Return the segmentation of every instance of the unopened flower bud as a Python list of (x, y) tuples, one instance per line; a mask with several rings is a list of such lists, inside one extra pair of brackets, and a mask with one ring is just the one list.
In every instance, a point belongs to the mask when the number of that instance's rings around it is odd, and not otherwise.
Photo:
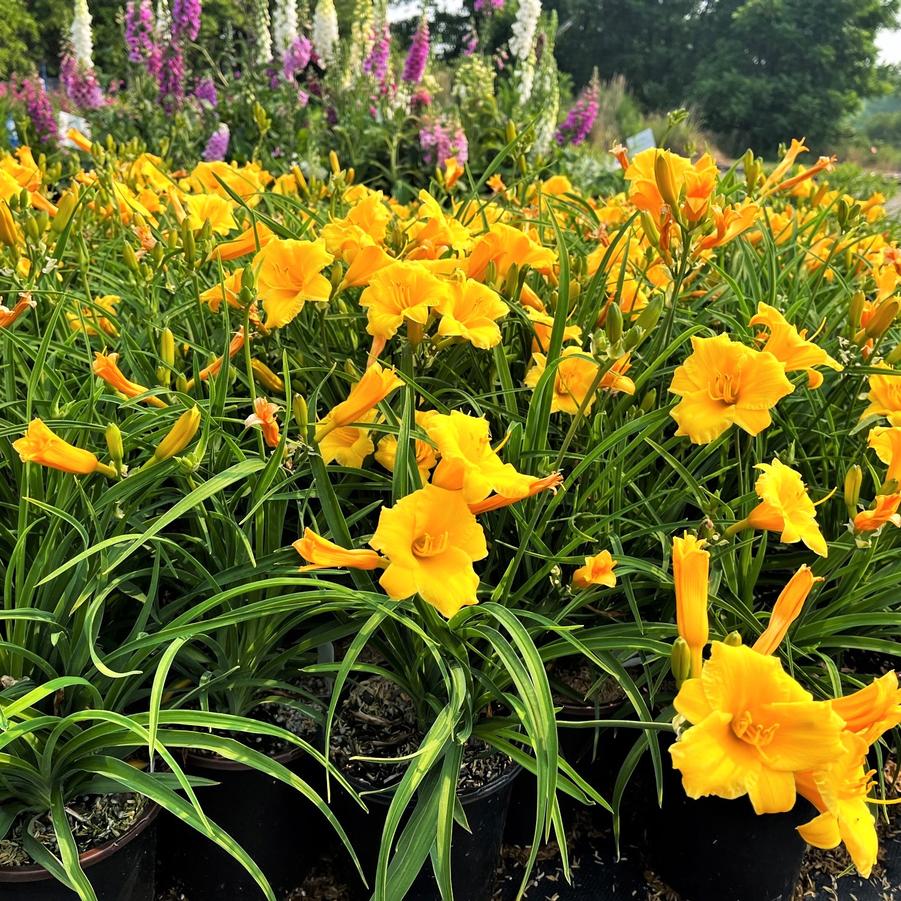
[(608, 306), (605, 323), (605, 329), (607, 337), (611, 344), (616, 344), (622, 336), (623, 332), (623, 318), (622, 311), (618, 303), (613, 302)]
[(274, 371), (261, 361), (254, 359), (251, 362), (252, 369), (258, 381), (267, 391), (274, 392), (284, 392), (284, 382)]
[(670, 661), (671, 670), (676, 683), (677, 689), (681, 687), (684, 681), (691, 676), (691, 650), (685, 639), (680, 636), (676, 638), (673, 644)]
[(731, 647), (738, 647), (743, 644), (741, 634), (737, 631), (732, 631), (725, 636), (723, 643)]
[(857, 514), (857, 510), (863, 479), (863, 473), (860, 465), (854, 464), (847, 471), (844, 482), (844, 502), (849, 515), (852, 519)]
[(865, 294), (861, 291), (857, 291), (852, 297), (849, 310), (849, 315), (852, 331), (856, 331), (860, 327), (862, 315), (865, 304)]
[(295, 395), (292, 404), (293, 415), (298, 427), (301, 437), (305, 438), (307, 431), (309, 420), (308, 409), (306, 401), (303, 395)]
[(901, 307), (901, 302), (896, 298), (892, 298), (884, 301), (877, 307), (865, 329), (865, 333), (867, 337), (877, 339), (882, 337), (891, 326), (896, 318)]
[(122, 253), (123, 259), (128, 269), (136, 275), (140, 273), (140, 268), (138, 259), (132, 246), (127, 242), (123, 244)]
[(201, 419), (200, 409), (196, 406), (182, 414), (155, 450), (150, 463), (164, 461), (178, 454), (188, 446), (198, 431)]
[(117, 425), (111, 422), (108, 425), (105, 431), (105, 436), (108, 452), (118, 474), (122, 475), (124, 454), (124, 446), (121, 432)]

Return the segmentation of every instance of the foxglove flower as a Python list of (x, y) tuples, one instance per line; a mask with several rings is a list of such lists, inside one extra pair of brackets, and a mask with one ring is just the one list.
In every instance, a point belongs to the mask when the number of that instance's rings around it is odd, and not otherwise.
[(41, 79), (29, 79), (23, 83), (20, 95), (39, 141), (43, 144), (51, 144), (56, 142), (58, 135), (58, 127), (56, 117), (48, 95)]
[(203, 102), (214, 108), (218, 105), (218, 96), (215, 84), (212, 78), (208, 76), (199, 80), (196, 84), (194, 90), (194, 96), (196, 100)]
[(402, 75), (403, 80), (411, 84), (418, 84), (424, 75), (429, 56), (430, 46), (430, 36), (427, 20), (423, 17), (411, 43), (405, 63)]
[(561, 146), (568, 143), (575, 146), (585, 141), (590, 134), (596, 120), (599, 110), (600, 85), (596, 69), (591, 80), (581, 93), (576, 102), (569, 111), (566, 118), (557, 131), (556, 137), (557, 143)]
[(60, 68), (60, 80), (68, 97), (76, 107), (83, 110), (96, 109), (103, 105), (104, 99), (102, 90), (93, 69), (81, 66), (71, 55), (66, 54), (61, 61)]
[(524, 63), (531, 54), (537, 26), (542, 8), (540, 0), (520, 0), (515, 20), (512, 26), (512, 35), (509, 41), (510, 50), (515, 57)]
[[(298, 17), (296, 0), (276, 0), (275, 8), (272, 22), (274, 47), (277, 54), (284, 61), (290, 52), (299, 35)], [(305, 65), (298, 68), (304, 68)]]
[(390, 57), (390, 29), (387, 21), (382, 21), (381, 25), (376, 27), (373, 31), (372, 44), (371, 50), (363, 63), (363, 72), (372, 77), (379, 86), (384, 88), (388, 72)]
[(256, 0), (254, 8), (254, 24), (256, 40), (256, 58), (258, 63), (264, 66), (270, 63), (273, 57), (272, 50), (272, 41), (268, 0)]
[(165, 108), (170, 112), (180, 106), (184, 99), (185, 64), (183, 52), (180, 44), (173, 41), (166, 46), (163, 51), (158, 76), (159, 92)]
[(310, 62), (312, 54), (312, 44), (306, 36), (298, 35), (284, 55), (282, 67), (284, 78), (289, 81), (293, 80), (295, 74), (304, 70)]
[(155, 25), (153, 12), (150, 0), (129, 0), (126, 7), (125, 16), (125, 37), (129, 61), (135, 63), (146, 63), (151, 57), (155, 49), (154, 33)]
[(468, 158), (468, 142), (465, 133), (459, 123), (450, 123), (438, 118), (427, 122), (422, 126), (419, 136), (424, 162), (429, 165), (443, 166), (449, 158), (455, 157), (460, 165), (464, 165)]
[(220, 161), (224, 160), (227, 154), (230, 140), (230, 130), (226, 124), (220, 123), (218, 127), (209, 138), (207, 142), (202, 156), (204, 161), (209, 162)]
[(70, 31), (70, 42), (73, 56), (76, 62), (86, 69), (93, 69), (92, 51), (93, 47), (91, 24), (92, 19), (87, 4), (87, 0), (75, 0), (73, 20)]
[(201, 0), (173, 0), (171, 15), (171, 26), (173, 38), (182, 38), (192, 41), (196, 40), (200, 30), (201, 18)]
[(321, 65), (325, 68), (333, 64), (336, 60), (336, 52), (339, 36), (337, 15), (333, 0), (318, 0), (313, 18), (312, 31), (312, 44)]

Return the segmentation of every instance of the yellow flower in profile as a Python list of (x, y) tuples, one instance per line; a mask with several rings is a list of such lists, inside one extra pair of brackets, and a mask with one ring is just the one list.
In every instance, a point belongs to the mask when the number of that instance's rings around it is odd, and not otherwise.
[(586, 589), (596, 585), (612, 588), (616, 586), (616, 576), (613, 571), (617, 563), (612, 557), (608, 550), (604, 550), (596, 555), (586, 557), (584, 565), (575, 570), (572, 579), (573, 588)]
[(869, 878), (878, 854), (878, 839), (875, 820), (867, 804), (867, 796), (873, 785), (872, 772), (866, 770), (867, 743), (858, 736), (845, 732), (842, 737), (842, 748), (832, 761), (824, 762), (821, 767), (811, 772), (799, 773), (796, 777), (797, 790), (821, 812), (814, 819), (798, 828), (798, 832), (807, 843), (817, 848), (830, 849), (844, 843), (857, 870), (864, 879)]
[(200, 162), (191, 173), (191, 180), (204, 191), (218, 195), (224, 198), (230, 196), (222, 184), (223, 183), (250, 206), (255, 205), (266, 183), (270, 180), (269, 176), (264, 174), (256, 164), (248, 164), (240, 167), (223, 161)]
[[(414, 453), (420, 480), (423, 484), (428, 481), (430, 472), (437, 462), (437, 455), (431, 444), (417, 437), (414, 441)], [(391, 433), (380, 438), (374, 458), (388, 471), (393, 472), (396, 464), (397, 446), (397, 437)], [(424, 430), (425, 417), (429, 415), (418, 411), (415, 416), (416, 424)]]
[(254, 411), (244, 422), (245, 428), (260, 426), (266, 445), (273, 448), (278, 446), (280, 438), (280, 432), (276, 414), (279, 408), (276, 404), (267, 401), (265, 397), (259, 396), (254, 399), (253, 406)]
[(71, 445), (58, 436), (39, 418), (35, 418), (29, 425), (25, 435), (11, 443), (24, 463), (32, 462), (68, 473), (83, 475), (99, 472), (109, 476), (116, 476), (114, 468), (100, 462), (95, 454)]
[(679, 636), (688, 644), (691, 655), (691, 675), (696, 676), (701, 674), (703, 649), (707, 643), (709, 635), (708, 609), (709, 553), (705, 548), (706, 542), (685, 531), (684, 536), (673, 538), (672, 560), (676, 605), (676, 619)]
[(688, 436), (693, 443), (705, 444), (714, 440), (735, 424), (752, 435), (757, 435), (772, 423), (769, 410), (781, 399), (793, 391), (793, 386), (786, 376), (782, 364), (771, 354), (754, 350), (730, 339), (728, 335), (722, 334), (708, 338), (692, 337), (693, 352), (676, 370), (669, 390), (683, 398), (671, 412), (679, 427), (675, 434)]
[(117, 361), (118, 357), (117, 353), (106, 354), (101, 352), (95, 352), (95, 358), (92, 368), (94, 373), (114, 389), (129, 398), (145, 395), (141, 399), (145, 402), (158, 408), (164, 408), (168, 405), (155, 395), (147, 395), (150, 388), (128, 380), (118, 367)]
[(257, 292), (262, 301), (266, 316), (265, 325), (268, 330), (278, 329), (292, 321), (301, 311), (306, 301), (327, 302), (331, 294), (331, 282), (321, 271), (332, 262), (333, 258), (321, 240), (313, 241), (286, 239), (270, 241), (254, 258), (253, 266), (256, 277)]
[(263, 222), (255, 222), (237, 236), (228, 241), (223, 242), (217, 245), (211, 256), (222, 261), (230, 261), (256, 252), (277, 237)]
[(23, 292), (14, 306), (11, 310), (0, 303), (0, 328), (7, 328), (11, 326), (27, 311), (37, 306), (36, 302), (32, 297), (30, 292)]
[[(564, 412), (575, 416), (584, 402), (583, 413), (591, 411), (595, 397), (587, 397), (600, 369), (599, 365), (578, 347), (569, 346), (563, 349), (560, 361), (556, 369), (550, 412)], [(633, 395), (635, 391), (634, 383), (622, 371), (628, 367), (628, 357), (622, 357), (603, 376), (597, 388)], [(546, 369), (546, 355), (537, 353), (533, 357), (533, 365), (526, 374), (525, 385), (535, 388)]]
[(841, 753), (843, 721), (833, 710), (829, 701), (818, 702), (783, 670), (779, 657), (763, 655), (743, 645), (735, 647), (713, 641), (710, 659), (703, 666), (700, 677), (685, 680), (675, 700), (675, 708), (692, 724), (670, 749), (674, 767), (681, 770), (684, 790), (691, 799), (712, 795), (730, 799), (748, 795), (757, 814), (791, 811), (796, 802), (795, 772), (825, 767)]
[(431, 309), (442, 302), (448, 295), (448, 286), (417, 262), (395, 262), (375, 272), (360, 297), (360, 304), (367, 312), (367, 332), (374, 337), (384, 340), (391, 339), (404, 323), (414, 323), (423, 328), (427, 322)]
[(364, 245), (348, 259), (349, 265), (339, 289), (350, 287), (363, 287), (369, 284), (374, 274), (391, 264), (395, 260), (380, 246), (373, 244), (371, 245)]
[(487, 546), (483, 530), (469, 509), (461, 492), (447, 490), (431, 484), (399, 500), (393, 507), (382, 509), (370, 546), (384, 555), (389, 562), (379, 581), (381, 586), (392, 599), (401, 600), (418, 594), (448, 619), (465, 606), (477, 603), (478, 576), (473, 567), (473, 563), (487, 556)]
[(901, 527), (901, 516), (898, 512), (899, 504), (901, 504), (901, 494), (895, 493), (890, 495), (877, 495), (873, 509), (862, 511), (855, 516), (853, 522), (853, 528), (856, 533), (876, 532), (889, 523), (897, 527)]
[(804, 370), (808, 377), (808, 386), (812, 389), (819, 388), (823, 382), (823, 375), (813, 367), (826, 366), (836, 371), (842, 371), (842, 365), (811, 341), (806, 340), (806, 330), (800, 332), (786, 320), (780, 312), (764, 302), (759, 302), (756, 315), (750, 319), (749, 325), (763, 325), (767, 331), (762, 349), (776, 357), (784, 366), (786, 372)]
[(460, 164), (456, 156), (451, 156), (445, 162), (443, 177), (445, 188), (450, 189), (454, 186), (465, 171), (465, 167)]
[(449, 249), (459, 254), (466, 251), (472, 246), (472, 239), (469, 228), (453, 215), (446, 215), (439, 202), (423, 188), (418, 195), (420, 203), (419, 209), (409, 227), (408, 236), (413, 247), (407, 251), (407, 258), (417, 260), (439, 260)]
[(899, 687), (897, 673), (893, 670), (873, 680), (868, 686), (848, 695), (832, 700), (833, 709), (845, 721), (845, 729), (861, 736), (869, 746), (887, 731), (901, 723), (901, 691)]
[(868, 446), (874, 450), (881, 462), (887, 465), (886, 482), (901, 482), (901, 425), (887, 427), (873, 427), (868, 434)]
[(81, 331), (90, 336), (96, 336), (102, 333), (114, 338), (119, 333), (112, 321), (105, 315), (98, 313), (97, 307), (112, 316), (116, 315), (116, 307), (121, 300), (120, 295), (105, 295), (94, 299), (92, 307), (82, 306), (80, 314), (67, 312), (67, 318), (70, 328), (74, 331)]
[(861, 419), (874, 415), (887, 417), (891, 424), (901, 426), (901, 372), (896, 372), (884, 363), (878, 363), (877, 367), (886, 370), (886, 374), (873, 374), (869, 376), (869, 391), (867, 398), (870, 403), (863, 413)]
[(300, 571), (309, 571), (324, 568), (349, 568), (367, 570), (372, 570), (385, 565), (385, 561), (374, 551), (363, 549), (346, 549), (318, 535), (307, 527), (303, 536), (291, 545), (303, 559), (307, 561), (307, 565), (300, 567)]
[(752, 646), (755, 651), (764, 654), (773, 654), (782, 642), (789, 627), (799, 616), (814, 584), (823, 581), (823, 577), (814, 577), (809, 566), (803, 564), (791, 578), (777, 598), (767, 627)]
[(714, 205), (710, 207), (710, 216), (714, 225), (714, 231), (700, 238), (695, 245), (695, 249), (698, 253), (717, 247), (725, 245), (752, 228), (758, 217), (760, 210), (756, 204), (745, 201), (740, 204), (724, 208)]
[(239, 299), (243, 278), (243, 270), (239, 269), (227, 275), (221, 282), (202, 292), (199, 296), (200, 301), (208, 305), (213, 312), (218, 312), (223, 298), (229, 306), (236, 308), (240, 306)]
[(495, 273), (499, 279), (505, 279), (511, 266), (516, 265), (519, 269), (528, 266), (544, 275), (550, 275), (556, 263), (556, 254), (552, 249), (543, 247), (532, 239), (527, 233), (517, 228), (501, 223), (494, 223), (485, 234), (478, 238), (465, 265), (466, 275), (479, 281), (484, 281), (489, 265), (493, 263)]
[(462, 337), (478, 349), (490, 349), (501, 342), (501, 333), (497, 322), (508, 314), (508, 306), (494, 290), (472, 279), (452, 280), (447, 283), (447, 292), (435, 307), (441, 318), (438, 328), (439, 337)]
[(233, 214), (233, 202), (214, 194), (194, 194), (182, 196), (181, 201), (187, 213), (188, 219), (188, 224), (192, 231), (200, 230), (207, 221), (214, 234), (224, 235), (236, 228), (237, 224)]
[[(532, 344), (532, 354), (547, 353), (553, 328), (553, 317), (544, 311), (528, 307), (525, 312), (531, 322), (534, 334)], [(580, 342), (582, 337), (582, 329), (576, 325), (568, 325), (564, 327), (563, 342)]]
[[(360, 468), (368, 457), (373, 454), (375, 448), (368, 429), (358, 426), (345, 426), (332, 429), (318, 442), (323, 461), (327, 464), (335, 462), (342, 466), (350, 468)], [(371, 422), (374, 418), (374, 413), (370, 412), (363, 415), (360, 422)]]
[(431, 479), (433, 484), (452, 491), (461, 491), (466, 502), (470, 504), (481, 502), (494, 491), (503, 497), (521, 499), (529, 495), (532, 484), (538, 481), (536, 477), (520, 473), (510, 463), (504, 463), (490, 445), (489, 424), (484, 418), (471, 416), (453, 410), (449, 415), (430, 413), (423, 417), (422, 424), (430, 440), (436, 446), (440, 459)]
[(801, 474), (775, 458), (771, 464), (761, 463), (754, 467), (762, 471), (755, 483), (755, 491), (761, 500), (747, 518), (729, 527), (727, 535), (747, 528), (781, 532), (780, 540), (787, 544), (801, 541), (814, 552), (823, 557), (828, 556), (828, 547), (816, 521), (816, 508), (808, 495)]
[(315, 441), (321, 442), (331, 429), (344, 427), (353, 423), (363, 421), (367, 413), (380, 403), (391, 393), (403, 384), (392, 369), (384, 368), (375, 362), (352, 387), (346, 400), (336, 405), (318, 424)]
[(685, 173), (691, 166), (691, 161), (668, 150), (653, 148), (640, 152), (633, 158), (625, 172), (625, 178), (629, 185), (628, 197), (631, 203), (637, 208), (648, 213), (659, 227), (663, 219), (665, 207), (675, 207), (685, 180)]

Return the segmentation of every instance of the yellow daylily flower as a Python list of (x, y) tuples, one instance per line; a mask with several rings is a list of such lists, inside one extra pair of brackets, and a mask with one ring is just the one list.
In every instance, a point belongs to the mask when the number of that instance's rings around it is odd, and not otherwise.
[(478, 349), (490, 349), (500, 343), (502, 336), (497, 322), (508, 314), (508, 309), (501, 297), (492, 289), (472, 279), (450, 280), (447, 284), (447, 294), (436, 304), (436, 310), (441, 316), (438, 328), (438, 335), (444, 337), (462, 337)]
[(575, 570), (572, 577), (572, 584), (575, 589), (586, 589), (596, 585), (612, 588), (616, 586), (616, 575), (613, 571), (617, 564), (608, 550), (603, 550), (596, 555), (586, 556), (584, 565)]
[(893, 670), (875, 679), (867, 686), (851, 694), (832, 700), (833, 708), (845, 722), (845, 729), (859, 735), (870, 745), (886, 732), (901, 723), (901, 690), (899, 686), (897, 673)]
[(291, 545), (303, 559), (307, 561), (307, 565), (300, 567), (300, 571), (309, 571), (324, 568), (349, 568), (371, 570), (384, 566), (386, 562), (376, 552), (365, 549), (346, 549), (318, 535), (307, 527), (303, 536)]
[(473, 563), (487, 556), (487, 547), (483, 530), (469, 509), (460, 491), (449, 491), (434, 485), (427, 486), (403, 498), (392, 507), (381, 511), (376, 531), (369, 544), (388, 559), (388, 565), (379, 580), (382, 587), (392, 599), (401, 600), (418, 594), (448, 619), (465, 606), (477, 603), (478, 576), (473, 567)]
[(698, 676), (702, 670), (703, 649), (707, 643), (709, 635), (708, 608), (709, 553), (705, 548), (706, 542), (685, 531), (684, 536), (673, 538), (672, 561), (676, 603), (676, 616), (678, 633), (685, 641), (691, 653), (691, 675)]
[(320, 443), (331, 429), (344, 427), (356, 422), (364, 421), (367, 414), (403, 383), (393, 370), (374, 363), (352, 387), (346, 399), (335, 406), (318, 424), (315, 440)]
[(234, 216), (232, 202), (215, 194), (192, 194), (182, 196), (181, 201), (187, 215), (189, 228), (193, 231), (200, 230), (208, 221), (214, 234), (222, 235), (227, 234), (238, 226)]
[(901, 425), (901, 372), (896, 372), (884, 363), (878, 363), (878, 367), (886, 370), (886, 374), (873, 374), (868, 377), (869, 391), (867, 397), (869, 404), (861, 416), (861, 420), (872, 415), (877, 415), (886, 417), (892, 425)]
[(708, 338), (692, 337), (693, 352), (676, 370), (669, 390), (683, 398), (671, 412), (679, 427), (675, 434), (688, 436), (693, 443), (705, 444), (714, 440), (735, 424), (752, 435), (757, 435), (772, 423), (770, 409), (795, 389), (786, 376), (783, 365), (771, 354), (755, 350), (733, 341), (728, 335), (722, 334)]
[(897, 527), (901, 527), (901, 514), (897, 511), (901, 503), (901, 494), (895, 493), (888, 495), (877, 495), (874, 505), (872, 509), (862, 511), (855, 516), (853, 522), (853, 528), (856, 533), (876, 532), (889, 523)]
[(395, 262), (375, 272), (360, 297), (360, 304), (367, 312), (367, 333), (384, 342), (392, 337), (404, 323), (414, 323), (421, 328), (426, 325), (431, 309), (442, 302), (448, 295), (448, 286), (420, 264), (415, 262)]
[(92, 452), (73, 446), (58, 436), (39, 418), (35, 418), (30, 423), (24, 436), (11, 443), (24, 463), (32, 462), (68, 473), (83, 475), (99, 472), (109, 476), (116, 476), (114, 468), (100, 462)]
[[(581, 406), (584, 413), (589, 413), (596, 397), (588, 395), (601, 367), (578, 347), (569, 346), (562, 349), (561, 360), (556, 368), (551, 406), (551, 412), (564, 412), (576, 416)], [(628, 355), (621, 358), (604, 374), (597, 388), (633, 395), (635, 391), (634, 382), (623, 373), (629, 368)], [(533, 363), (524, 380), (527, 387), (535, 388), (546, 369), (546, 355), (536, 352), (533, 356)]]
[(773, 654), (784, 638), (790, 625), (797, 619), (815, 583), (823, 581), (823, 577), (814, 577), (809, 566), (803, 564), (791, 578), (777, 598), (767, 627), (752, 646), (755, 651), (764, 654)]
[(95, 358), (92, 368), (93, 372), (115, 390), (129, 398), (145, 395), (141, 399), (145, 402), (158, 408), (164, 408), (168, 405), (155, 395), (147, 395), (150, 388), (128, 380), (117, 365), (118, 353), (107, 354), (100, 352), (95, 352)]
[(712, 795), (730, 799), (748, 795), (757, 814), (791, 811), (796, 801), (795, 773), (826, 766), (841, 754), (843, 721), (833, 710), (830, 702), (818, 702), (785, 672), (778, 657), (760, 654), (745, 645), (735, 647), (713, 641), (710, 659), (704, 664), (700, 677), (685, 680), (675, 700), (676, 710), (692, 724), (670, 749), (673, 765), (682, 772), (683, 788), (691, 799)]
[(748, 321), (750, 325), (763, 325), (767, 330), (762, 350), (770, 353), (784, 365), (786, 372), (804, 370), (808, 377), (808, 386), (812, 389), (819, 388), (823, 382), (823, 375), (813, 367), (826, 366), (836, 371), (843, 371), (842, 365), (811, 341), (806, 340), (806, 330), (800, 332), (786, 320), (780, 312), (764, 302), (759, 302), (757, 314)]
[(265, 325), (268, 330), (278, 329), (292, 321), (302, 310), (306, 301), (327, 302), (331, 294), (331, 282), (321, 272), (334, 260), (321, 240), (307, 241), (288, 239), (275, 239), (266, 244), (253, 260), (258, 295), (261, 299), (266, 316)]

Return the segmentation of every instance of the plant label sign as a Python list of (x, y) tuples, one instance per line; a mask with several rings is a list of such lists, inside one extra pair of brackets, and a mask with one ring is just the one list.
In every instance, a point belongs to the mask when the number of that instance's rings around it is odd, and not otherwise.
[(653, 132), (651, 128), (647, 128), (626, 138), (626, 144), (631, 158), (637, 154), (645, 150), (655, 148), (656, 144)]

